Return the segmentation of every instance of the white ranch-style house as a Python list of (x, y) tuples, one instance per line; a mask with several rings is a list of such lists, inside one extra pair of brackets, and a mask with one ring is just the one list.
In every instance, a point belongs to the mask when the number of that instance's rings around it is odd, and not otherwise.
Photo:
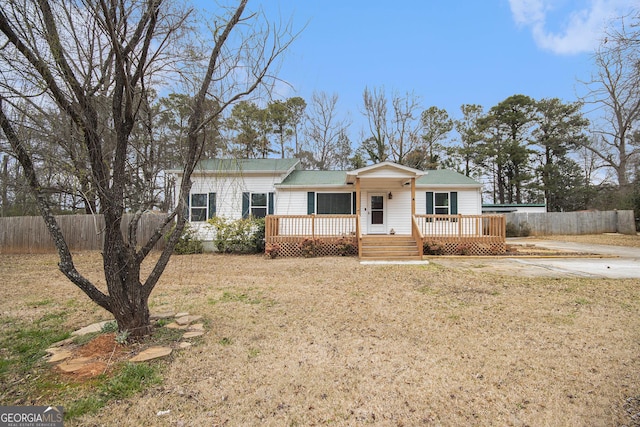
[[(188, 202), (188, 220), (204, 241), (213, 240), (212, 231), (205, 221), (215, 215), (235, 219), (249, 216), (264, 217), (267, 248), (277, 245), (280, 255), (298, 256), (302, 241), (314, 242), (323, 254), (338, 254), (347, 242), (362, 259), (421, 259), (424, 248), (433, 248), (444, 253), (500, 253), (505, 251), (504, 217), (500, 215), (482, 215), (481, 183), (448, 169), (423, 171), (390, 162), (385, 162), (350, 171), (325, 171), (303, 170), (297, 159), (212, 159), (201, 161), (192, 175), (193, 183)], [(175, 177), (175, 195), (180, 185), (181, 170), (170, 170)]]

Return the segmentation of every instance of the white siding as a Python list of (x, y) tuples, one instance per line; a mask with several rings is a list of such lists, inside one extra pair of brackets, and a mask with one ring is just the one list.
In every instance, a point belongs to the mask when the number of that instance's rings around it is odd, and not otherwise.
[(416, 214), (426, 214), (426, 192), (430, 191), (437, 192), (446, 192), (457, 191), (458, 195), (458, 214), (465, 215), (480, 215), (482, 212), (480, 192), (478, 189), (442, 188), (427, 188), (423, 187), (416, 189)]
[(275, 212), (278, 215), (307, 215), (307, 191), (284, 189), (286, 190), (277, 190)]
[(267, 193), (275, 191), (274, 183), (279, 181), (279, 177), (265, 175), (259, 176), (252, 176), (212, 177), (196, 178), (191, 189), (191, 193), (217, 193), (217, 198), (216, 215), (232, 219), (240, 219), (242, 216), (242, 192), (259, 193)]
[[(244, 176), (240, 175), (235, 175), (224, 177), (214, 175), (198, 176), (192, 176), (193, 184), (191, 190), (191, 194), (207, 193), (216, 193), (216, 216), (219, 216), (231, 219), (240, 219), (242, 216), (242, 192), (259, 193), (264, 193), (275, 192), (274, 184), (279, 183), (282, 179), (280, 175), (262, 174)], [(213, 240), (214, 236), (213, 232), (206, 222), (193, 222), (189, 224), (196, 230), (199, 237), (205, 241)], [(177, 194), (180, 184), (180, 178), (178, 178), (176, 184)], [(176, 195), (176, 204), (178, 195)]]

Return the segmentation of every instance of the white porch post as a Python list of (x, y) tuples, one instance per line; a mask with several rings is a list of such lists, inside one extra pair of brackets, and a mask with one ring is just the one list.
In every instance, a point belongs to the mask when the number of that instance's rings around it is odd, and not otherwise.
[(416, 178), (412, 176), (411, 181), (411, 212), (412, 218), (415, 216), (416, 212), (415, 198), (416, 196)]

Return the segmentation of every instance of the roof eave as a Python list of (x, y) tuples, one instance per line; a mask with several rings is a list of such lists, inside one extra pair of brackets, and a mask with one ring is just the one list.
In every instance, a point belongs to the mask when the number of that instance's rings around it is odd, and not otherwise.
[(323, 184), (275, 184), (274, 187), (282, 189), (292, 189), (313, 188), (352, 188), (354, 184)]
[(482, 184), (470, 184), (472, 183), (466, 184), (434, 184), (416, 183), (416, 188), (420, 187), (423, 188), (427, 187), (428, 188), (453, 188), (451, 187), (460, 188), (482, 188)]

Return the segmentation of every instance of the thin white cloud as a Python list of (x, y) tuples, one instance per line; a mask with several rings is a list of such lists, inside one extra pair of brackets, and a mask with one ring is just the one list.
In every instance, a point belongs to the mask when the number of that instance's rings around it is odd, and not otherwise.
[(585, 6), (572, 11), (562, 20), (563, 24), (560, 28), (550, 28), (548, 20), (549, 14), (557, 3), (557, 0), (509, 0), (513, 19), (518, 24), (529, 28), (536, 44), (542, 49), (559, 54), (574, 54), (593, 51), (603, 37), (607, 24), (613, 19), (627, 14), (636, 4), (636, 0), (589, 0)]
[(539, 22), (544, 22), (545, 18), (545, 7), (544, 0), (509, 0), (511, 9), (515, 22), (520, 25), (530, 25)]

